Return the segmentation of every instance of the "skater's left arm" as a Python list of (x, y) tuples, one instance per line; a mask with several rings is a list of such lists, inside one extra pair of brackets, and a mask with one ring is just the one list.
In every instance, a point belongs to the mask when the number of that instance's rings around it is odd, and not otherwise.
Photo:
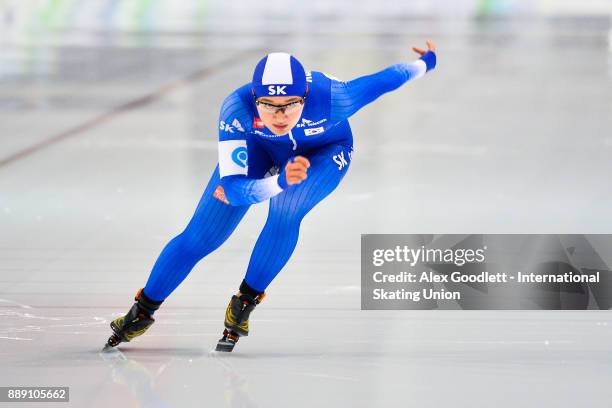
[(422, 57), (413, 63), (402, 63), (393, 65), (379, 72), (346, 82), (332, 80), (331, 89), (331, 122), (338, 122), (347, 119), (363, 107), (372, 102), (385, 93), (392, 91), (409, 81), (422, 77), (427, 72), (435, 68), (436, 64), (436, 46), (430, 39), (427, 43), (427, 51), (415, 47), (412, 49)]

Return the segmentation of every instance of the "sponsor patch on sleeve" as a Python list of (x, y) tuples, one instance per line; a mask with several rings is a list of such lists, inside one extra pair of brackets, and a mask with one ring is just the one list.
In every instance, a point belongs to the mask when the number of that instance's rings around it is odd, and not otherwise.
[(219, 169), (220, 177), (224, 177), (230, 175), (248, 175), (248, 154), (246, 140), (228, 140), (219, 142)]

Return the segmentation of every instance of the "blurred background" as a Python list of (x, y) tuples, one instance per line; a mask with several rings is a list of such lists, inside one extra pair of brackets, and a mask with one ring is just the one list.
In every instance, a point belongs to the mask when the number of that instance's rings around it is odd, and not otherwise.
[[(0, 0), (0, 349), (0, 385), (70, 385), (72, 406), (232, 406), (331, 405), (371, 406), (410, 401), (419, 406), (607, 406), (611, 395), (605, 380), (612, 373), (601, 357), (610, 353), (612, 323), (607, 312), (360, 312), (360, 234), (371, 233), (611, 233), (612, 171), (612, 1), (608, 0), (497, 0), (315, 1)], [(97, 355), (109, 334), (108, 321), (126, 312), (163, 246), (186, 225), (215, 166), (219, 106), (229, 92), (249, 81), (254, 64), (269, 51), (290, 51), (308, 67), (347, 80), (417, 57), (410, 49), (430, 38), (438, 44), (438, 68), (427, 76), (379, 99), (351, 119), (356, 146), (351, 168), (341, 187), (305, 219), (296, 253), (271, 286), (266, 304), (254, 314), (255, 333), (237, 346), (237, 354), (220, 358), (207, 354), (220, 335), (224, 306), (240, 282), (267, 212), (267, 204), (255, 205), (228, 242), (199, 265), (166, 303), (150, 333), (112, 357)], [(477, 382), (480, 391), (467, 400), (464, 392)], [(526, 374), (537, 384), (526, 393), (523, 388)], [(306, 388), (313, 399), (295, 399)]]

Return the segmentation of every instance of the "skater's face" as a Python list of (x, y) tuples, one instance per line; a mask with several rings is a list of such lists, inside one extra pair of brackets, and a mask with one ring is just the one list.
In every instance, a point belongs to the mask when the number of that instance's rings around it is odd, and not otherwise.
[(257, 99), (256, 103), (258, 114), (264, 125), (276, 135), (286, 135), (298, 122), (302, 113), (304, 105), (304, 98), (293, 96), (282, 97), (278, 96), (272, 97), (262, 97)]

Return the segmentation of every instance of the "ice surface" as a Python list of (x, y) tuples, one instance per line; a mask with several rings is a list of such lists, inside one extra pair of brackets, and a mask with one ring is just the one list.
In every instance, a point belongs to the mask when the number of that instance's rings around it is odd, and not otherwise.
[[(230, 7), (219, 1), (180, 14), (167, 1), (146, 12), (123, 5), (115, 12), (98, 1), (74, 11), (19, 7), (9, 2), (0, 7), (4, 15), (0, 112), (0, 386), (69, 386), (71, 403), (44, 406), (106, 407), (220, 407), (342, 406), (471, 407), (608, 407), (610, 399), (612, 321), (608, 312), (488, 312), (464, 311), (396, 312), (359, 310), (359, 254), (361, 233), (611, 233), (612, 59), (609, 46), (610, 19), (602, 11), (602, 2), (590, 2), (592, 13), (583, 13), (566, 0), (560, 14), (522, 2), (407, 2), (357, 3), (346, 16), (347, 3), (275, 3), (276, 13)], [(356, 150), (351, 168), (341, 187), (305, 219), (296, 253), (269, 289), (269, 295), (253, 314), (252, 335), (240, 341), (232, 355), (210, 353), (221, 333), (224, 307), (242, 278), (250, 252), (266, 215), (266, 205), (254, 206), (229, 242), (199, 265), (156, 314), (157, 322), (145, 336), (106, 355), (99, 352), (109, 335), (109, 321), (127, 311), (164, 244), (183, 229), (215, 165), (217, 114), (225, 94), (248, 81), (253, 64), (267, 51), (290, 50), (308, 66), (347, 79), (413, 58), (409, 48), (431, 37), (438, 43), (440, 65), (433, 74), (382, 98), (352, 119)], [(298, 6), (306, 18), (287, 17)]]

